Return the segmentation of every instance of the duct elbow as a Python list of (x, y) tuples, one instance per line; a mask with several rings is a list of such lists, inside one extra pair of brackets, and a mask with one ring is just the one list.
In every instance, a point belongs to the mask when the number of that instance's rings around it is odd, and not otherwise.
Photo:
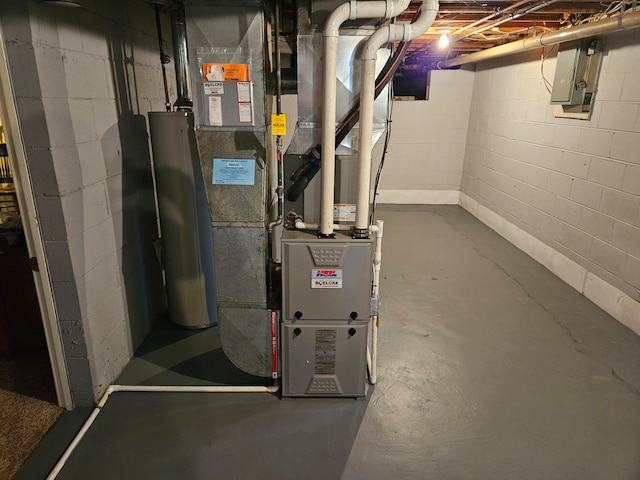
[(352, 8), (355, 12), (355, 0), (350, 1), (352, 2), (346, 2), (338, 6), (329, 16), (326, 21), (323, 33), (323, 37), (339, 37), (339, 28), (343, 23), (351, 18)]
[(407, 28), (404, 34), (403, 41), (407, 42), (415, 39), (426, 32), (430, 28), (436, 17), (439, 8), (439, 4), (438, 0), (427, 0), (423, 3), (420, 16), (416, 21), (406, 26)]
[(392, 27), (402, 27), (399, 25), (387, 25), (380, 28), (373, 33), (365, 43), (362, 54), (362, 60), (375, 60), (377, 57), (377, 51), (386, 43), (393, 40), (392, 30), (398, 30)]

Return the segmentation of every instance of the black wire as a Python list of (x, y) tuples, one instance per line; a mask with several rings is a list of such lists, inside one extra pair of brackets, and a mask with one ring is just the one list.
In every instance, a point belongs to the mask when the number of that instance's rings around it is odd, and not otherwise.
[[(390, 82), (402, 61), (409, 48), (411, 41), (407, 42), (401, 42), (396, 50), (388, 60), (377, 78), (376, 78), (374, 95), (375, 99)], [(358, 101), (347, 114), (339, 126), (336, 131), (336, 148), (341, 143), (359, 119), (360, 105)]]
[(387, 120), (387, 128), (383, 150), (380, 162), (378, 168), (374, 185), (374, 191), (370, 216), (369, 223), (371, 226), (374, 222), (378, 191), (380, 180), (386, 157), (389, 144), (390, 141), (393, 105), (393, 96), (392, 92), (393, 88), (393, 84), (391, 82), (390, 89), (390, 99), (391, 105)]

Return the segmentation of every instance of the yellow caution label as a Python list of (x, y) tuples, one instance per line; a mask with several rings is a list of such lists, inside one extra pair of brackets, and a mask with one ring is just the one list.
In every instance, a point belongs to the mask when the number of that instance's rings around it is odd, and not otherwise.
[(276, 114), (272, 114), (272, 135), (286, 135), (286, 114), (282, 114), (278, 115)]

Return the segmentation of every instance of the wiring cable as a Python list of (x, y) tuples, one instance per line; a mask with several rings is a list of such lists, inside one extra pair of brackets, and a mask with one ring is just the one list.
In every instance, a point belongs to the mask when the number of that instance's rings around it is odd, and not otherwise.
[(541, 55), (541, 59), (540, 70), (541, 76), (546, 89), (551, 95), (552, 92), (552, 85), (550, 81), (545, 77), (544, 70), (544, 62), (546, 57), (552, 53), (554, 49), (558, 47), (559, 44), (556, 44), (551, 47), (545, 56), (545, 47), (542, 47)]
[(372, 226), (374, 222), (379, 185), (390, 141), (393, 107), (394, 102), (393, 99), (393, 86), (392, 84), (389, 93), (389, 98), (387, 118), (387, 127), (383, 149), (380, 162), (378, 167), (374, 184), (374, 190), (369, 222)]

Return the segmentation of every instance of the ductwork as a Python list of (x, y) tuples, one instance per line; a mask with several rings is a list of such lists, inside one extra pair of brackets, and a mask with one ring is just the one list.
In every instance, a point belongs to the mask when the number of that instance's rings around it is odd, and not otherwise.
[(407, 8), (410, 0), (394, 1), (360, 1), (352, 0), (341, 5), (334, 10), (327, 19), (323, 33), (323, 97), (322, 128), (322, 177), (321, 194), (320, 237), (333, 237), (333, 212), (335, 181), (335, 138), (336, 116), (336, 69), (339, 28), (345, 21), (366, 18), (392, 18), (398, 15)]
[(174, 61), (176, 76), (176, 82), (178, 98), (174, 104), (174, 108), (178, 110), (191, 110), (193, 106), (191, 91), (191, 82), (188, 57), (186, 26), (184, 7), (181, 1), (169, 1), (171, 21), (171, 25), (174, 54)]
[(360, 98), (360, 132), (358, 152), (358, 175), (356, 209), (356, 219), (354, 229), (354, 238), (367, 238), (369, 234), (369, 206), (372, 151), (373, 106), (375, 91), (375, 62), (377, 51), (386, 43), (397, 41), (408, 42), (418, 37), (428, 30), (435, 19), (439, 6), (438, 0), (428, 0), (423, 3), (421, 13), (417, 20), (409, 24), (397, 24), (387, 25), (377, 30), (365, 43), (362, 55), (362, 74)]
[(633, 11), (628, 12), (598, 21), (571, 28), (564, 29), (527, 38), (474, 53), (454, 58), (440, 63), (438, 68), (448, 68), (505, 56), (560, 43), (640, 27), (640, 12)]

